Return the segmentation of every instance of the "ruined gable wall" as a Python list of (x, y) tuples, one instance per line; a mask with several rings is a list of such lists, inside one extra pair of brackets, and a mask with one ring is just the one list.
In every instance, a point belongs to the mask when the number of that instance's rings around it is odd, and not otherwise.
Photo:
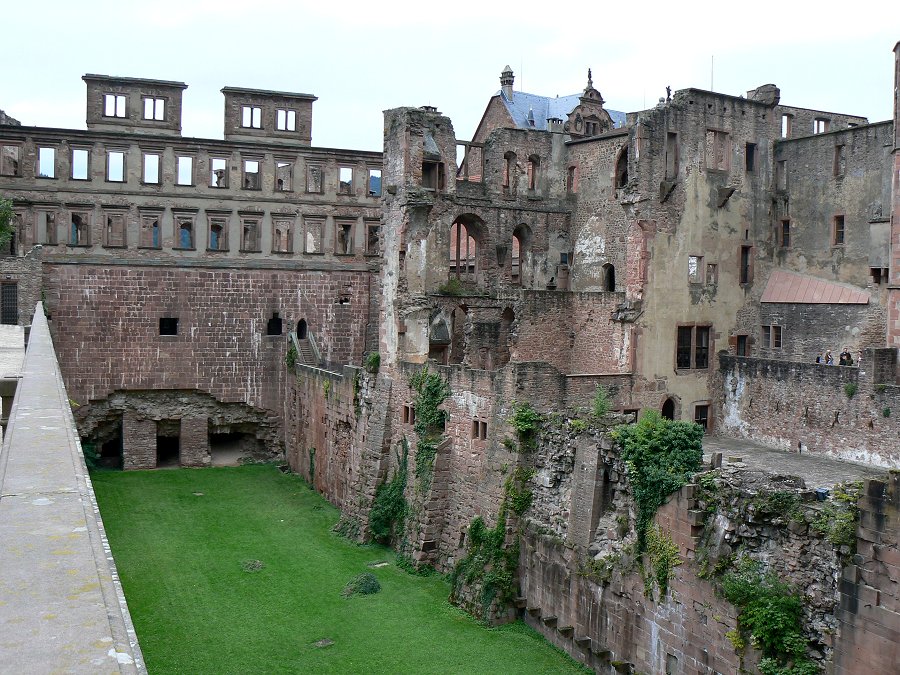
[(38, 246), (33, 248), (23, 256), (0, 256), (0, 279), (5, 283), (16, 283), (17, 300), (18, 325), (30, 326), (36, 305), (41, 299), (42, 272), (41, 268), (42, 248)]
[(472, 138), (473, 143), (483, 143), (494, 130), (504, 128), (515, 128), (515, 124), (499, 94), (497, 94), (490, 99), (479, 125)]
[[(724, 398), (716, 424), (719, 433), (736, 438), (748, 438), (788, 450), (796, 450), (800, 442), (804, 452), (820, 453), (881, 466), (900, 468), (900, 424), (897, 416), (900, 411), (900, 388), (875, 377), (875, 358), (896, 358), (880, 350), (865, 350), (861, 367), (826, 366), (813, 363), (797, 363), (720, 355), (720, 386)], [(857, 385), (857, 392), (848, 398), (847, 385)]]
[[(241, 402), (270, 410), (281, 411), (279, 373), (287, 350), (286, 335), (304, 317), (317, 341), (324, 358), (330, 361), (359, 363), (365, 346), (365, 326), (358, 318), (368, 313), (368, 273), (337, 273), (207, 268), (47, 264), (44, 269), (44, 282), (55, 345), (71, 398), (81, 403), (104, 398), (115, 390), (142, 389), (195, 389), (209, 393), (222, 402)], [(159, 336), (160, 317), (178, 317), (178, 336)], [(283, 320), (283, 336), (266, 336), (267, 322), (276, 310)], [(342, 296), (350, 301), (339, 305)]]

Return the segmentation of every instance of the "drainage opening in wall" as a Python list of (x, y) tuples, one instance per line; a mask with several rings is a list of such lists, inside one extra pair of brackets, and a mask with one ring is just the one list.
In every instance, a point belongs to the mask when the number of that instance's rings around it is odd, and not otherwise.
[(180, 466), (180, 420), (159, 420), (157, 424), (156, 453), (157, 455), (157, 468), (172, 468)]

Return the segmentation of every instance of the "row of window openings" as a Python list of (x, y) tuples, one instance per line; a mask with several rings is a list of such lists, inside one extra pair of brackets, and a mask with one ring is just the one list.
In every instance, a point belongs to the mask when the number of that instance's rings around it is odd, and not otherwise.
[[(56, 147), (38, 147), (35, 175), (40, 178), (56, 178)], [(18, 145), (2, 145), (0, 149), (0, 176), (19, 176), (20, 156)], [(126, 155), (124, 151), (107, 150), (106, 180), (110, 182), (125, 182)], [(194, 156), (177, 156), (175, 183), (182, 186), (194, 186), (196, 162)], [(161, 154), (143, 153), (142, 183), (158, 185), (161, 181)], [(89, 180), (90, 150), (72, 148), (71, 176), (72, 180)], [(221, 158), (210, 158), (209, 187), (227, 188), (229, 184), (228, 160)], [(275, 160), (275, 191), (293, 192), (293, 162)], [(246, 189), (261, 189), (261, 162), (257, 160), (244, 160), (242, 186)], [(323, 190), (323, 169), (319, 166), (309, 166), (307, 176), (307, 192), (320, 194)], [(338, 170), (338, 194), (353, 194), (353, 167), (341, 166)], [(381, 197), (381, 169), (368, 169), (367, 192), (370, 197)]]
[[(245, 105), (241, 107), (241, 127), (251, 129), (262, 129), (262, 107)], [(297, 111), (288, 109), (276, 109), (275, 120), (275, 130), (282, 131), (294, 132), (297, 128)]]
[[(126, 118), (128, 113), (127, 108), (127, 96), (120, 94), (104, 94), (104, 116), (118, 118)], [(143, 119), (154, 121), (165, 121), (166, 99), (154, 97), (143, 97)]]
[[(691, 284), (704, 285), (716, 285), (718, 281), (718, 264), (712, 263), (704, 263), (704, 256), (688, 256), (688, 279)], [(739, 256), (739, 284), (748, 284), (752, 282), (753, 273), (752, 262), (752, 245), (741, 245)]]
[[(488, 433), (488, 425), (486, 421), (473, 419), (471, 427), (471, 438), (475, 440), (486, 440)], [(401, 419), (403, 424), (414, 425), (416, 417), (415, 407), (411, 405), (403, 405), (401, 409)]]
[[(789, 138), (793, 135), (794, 115), (785, 112), (781, 119), (781, 134), (782, 138)], [(827, 118), (814, 118), (812, 122), (812, 134), (820, 134), (828, 132), (831, 126), (831, 120)], [(853, 128), (859, 126), (854, 122), (847, 122), (847, 128)]]
[[(125, 214), (106, 214), (105, 245), (111, 247), (127, 247)], [(75, 246), (90, 246), (90, 214), (86, 212), (72, 213), (68, 244)], [(272, 252), (291, 253), (294, 224), (291, 220), (273, 219)], [(210, 216), (207, 251), (228, 251), (228, 219)], [(139, 244), (140, 248), (161, 248), (161, 230), (158, 217), (142, 217)], [(240, 250), (247, 252), (260, 252), (260, 220), (241, 218), (242, 237)], [(306, 236), (304, 240), (304, 253), (322, 253), (324, 221), (307, 220), (306, 225)], [(335, 232), (335, 254), (354, 254), (353, 230), (354, 223), (337, 222)], [(192, 250), (195, 246), (193, 218), (184, 218), (176, 216), (177, 248)], [(380, 255), (380, 224), (366, 223), (365, 255)], [(46, 244), (57, 245), (56, 214), (43, 211), (40, 215), (44, 229)]]
[[(178, 331), (179, 317), (161, 317), (159, 320), (159, 335), (164, 336), (174, 336), (178, 335)], [(279, 336), (283, 334), (283, 321), (280, 317), (278, 312), (273, 312), (272, 317), (267, 320), (267, 336)]]
[[(845, 217), (842, 215), (838, 215), (833, 218), (832, 224), (831, 241), (831, 246), (836, 247), (843, 246), (846, 242), (846, 236)], [(779, 223), (777, 234), (778, 244), (780, 248), (789, 248), (792, 242), (791, 223), (790, 219), (782, 219)]]

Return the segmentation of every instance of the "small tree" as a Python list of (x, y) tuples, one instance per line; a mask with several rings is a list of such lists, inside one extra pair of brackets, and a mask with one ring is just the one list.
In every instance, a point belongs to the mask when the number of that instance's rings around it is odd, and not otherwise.
[(0, 198), (0, 248), (6, 247), (12, 237), (14, 231), (12, 201)]

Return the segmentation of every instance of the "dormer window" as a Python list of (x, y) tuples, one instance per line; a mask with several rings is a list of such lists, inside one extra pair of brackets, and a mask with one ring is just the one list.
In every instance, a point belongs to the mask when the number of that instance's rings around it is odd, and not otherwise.
[(242, 106), (241, 121), (241, 126), (244, 128), (248, 128), (261, 129), (261, 108), (254, 106)]
[(276, 130), (281, 131), (296, 131), (296, 111), (292, 110), (278, 109), (276, 111)]
[(144, 111), (143, 118), (146, 120), (165, 121), (165, 99), (161, 98), (146, 97), (143, 99), (144, 105)]
[(108, 117), (125, 118), (126, 116), (126, 95), (110, 94), (104, 94), (104, 116)]

